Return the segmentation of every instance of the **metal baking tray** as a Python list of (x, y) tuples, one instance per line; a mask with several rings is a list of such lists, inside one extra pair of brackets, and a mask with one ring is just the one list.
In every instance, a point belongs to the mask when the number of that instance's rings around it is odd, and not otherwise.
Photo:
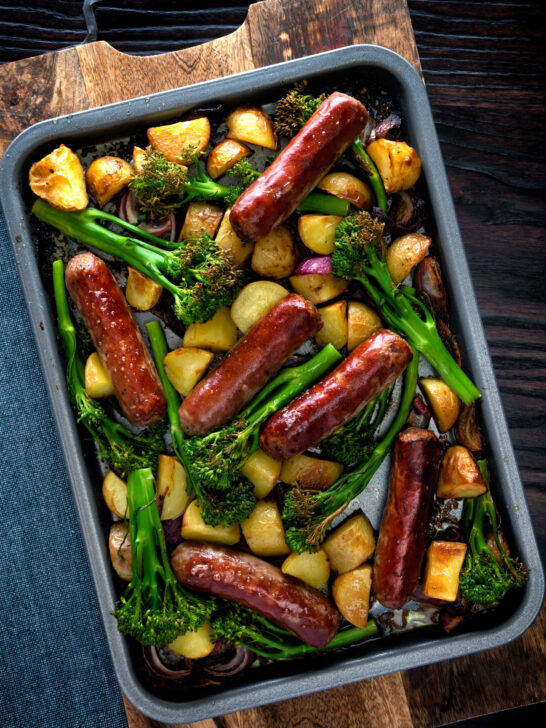
[[(9, 231), (74, 494), (116, 674), (124, 694), (134, 706), (152, 718), (166, 722), (187, 723), (468, 654), (502, 645), (521, 635), (534, 621), (543, 600), (544, 576), (466, 260), (444, 166), (424, 83), (412, 66), (395, 53), (377, 46), (356, 45), (268, 67), (38, 123), (18, 135), (6, 152), (0, 166), (0, 192)], [(139, 678), (135, 648), (119, 633), (111, 613), (117, 596), (106, 545), (110, 522), (100, 501), (99, 473), (91, 458), (86, 459), (66, 390), (63, 363), (59, 355), (51, 302), (41, 279), (30, 219), (27, 176), (30, 164), (62, 142), (74, 148), (127, 137), (131, 132), (175, 118), (196, 107), (216, 104), (265, 103), (279, 97), (295, 81), (322, 77), (326, 74), (333, 79), (360, 76), (368, 83), (377, 83), (386, 89), (401, 109), (407, 125), (407, 138), (420, 155), (431, 214), (429, 224), (444, 271), (451, 304), (451, 324), (461, 346), (464, 365), (482, 392), (481, 416), (489, 448), (490, 465), (496, 496), (515, 548), (529, 568), (529, 580), (523, 592), (480, 620), (471, 620), (460, 632), (446, 637), (439, 629), (420, 630), (396, 636), (373, 640), (340, 652), (248, 670), (237, 683), (224, 683), (219, 689), (193, 690), (176, 702), (155, 696)], [(358, 502), (377, 528), (386, 496), (389, 461), (385, 462)]]

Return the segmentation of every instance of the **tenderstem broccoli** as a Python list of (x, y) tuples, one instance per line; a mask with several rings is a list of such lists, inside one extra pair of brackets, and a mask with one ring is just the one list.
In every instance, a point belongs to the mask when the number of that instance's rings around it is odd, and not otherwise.
[(148, 467), (155, 471), (159, 454), (164, 451), (165, 445), (163, 435), (165, 427), (163, 421), (138, 434), (131, 432), (120, 423), (113, 420), (97, 400), (92, 399), (85, 390), (84, 365), (78, 353), (78, 348), (76, 331), (70, 315), (64, 276), (64, 266), (61, 260), (53, 262), (53, 282), (59, 334), (67, 362), (66, 375), (69, 395), (77, 413), (78, 420), (87, 430), (97, 445), (100, 456), (109, 463), (112, 468), (123, 479), (133, 470)]
[(392, 280), (384, 255), (383, 226), (366, 212), (360, 212), (349, 216), (340, 222), (336, 229), (332, 259), (333, 273), (341, 278), (358, 281), (372, 300), (391, 329), (406, 336), (412, 347), (423, 354), (458, 397), (468, 405), (480, 396), (479, 390), (457, 364), (442, 342), (433, 316), (426, 306), (413, 295), (412, 289), (396, 286)]
[(170, 565), (162, 526), (156, 503), (153, 472), (148, 468), (130, 472), (127, 484), (127, 496), (129, 512), (129, 533), (131, 545), (133, 577), (124, 594), (119, 600), (113, 613), (117, 620), (119, 631), (133, 637), (143, 644), (160, 646), (172, 643), (177, 636), (199, 628), (212, 611), (213, 603), (195, 596), (178, 583)]
[[(498, 513), (489, 489), (489, 474), (486, 460), (480, 460), (478, 465), (488, 488), (484, 494), (466, 501), (463, 517), (463, 523), (466, 527), (468, 547), (459, 582), (461, 593), (466, 600), (485, 605), (500, 601), (508, 590), (522, 587), (527, 579), (527, 570), (519, 559), (510, 556), (503, 547), (499, 532), (499, 520)], [(497, 559), (488, 545), (486, 528), (490, 527), (493, 539), (498, 551)]]
[(306, 490), (298, 486), (293, 487), (287, 492), (284, 502), (282, 516), (285, 527), (285, 539), (291, 550), (298, 553), (316, 550), (323, 539), (327, 529), (335, 518), (342, 513), (349, 503), (364, 490), (388, 453), (396, 436), (405, 424), (411, 409), (416, 387), (418, 374), (418, 355), (415, 351), (413, 357), (405, 373), (402, 395), (398, 411), (387, 432), (368, 455), (350, 472), (342, 476), (326, 490), (317, 492)]
[[(66, 235), (79, 241), (88, 247), (96, 249), (120, 259), (168, 290), (174, 297), (173, 309), (177, 317), (187, 325), (196, 322), (204, 322), (210, 319), (218, 308), (232, 304), (242, 284), (243, 270), (236, 265), (227, 251), (223, 250), (206, 234), (194, 240), (188, 240), (183, 243), (170, 243), (147, 233), (113, 215), (91, 208), (75, 212), (67, 212), (55, 209), (40, 199), (34, 203), (32, 210), (38, 219), (56, 228)], [(142, 239), (119, 234), (99, 224), (97, 219), (115, 223)], [(173, 248), (169, 250), (161, 250), (158, 246)]]

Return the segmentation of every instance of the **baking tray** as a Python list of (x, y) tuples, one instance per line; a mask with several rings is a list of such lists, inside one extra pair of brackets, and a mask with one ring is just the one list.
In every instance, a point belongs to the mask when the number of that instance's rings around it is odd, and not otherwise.
[[(410, 64), (392, 51), (372, 45), (356, 45), (240, 74), (41, 122), (25, 130), (11, 143), (0, 165), (0, 195), (71, 483), (115, 669), (123, 693), (135, 707), (154, 719), (166, 722), (187, 723), (298, 696), (503, 645), (519, 636), (531, 625), (541, 607), (544, 591), (544, 574), (497, 387), (454, 210), (442, 157), (423, 81)], [(470, 620), (459, 634), (445, 636), (439, 629), (419, 630), (401, 635), (372, 640), (342, 652), (248, 670), (237, 683), (226, 683), (214, 691), (194, 689), (178, 703), (153, 694), (140, 679), (133, 645), (118, 632), (112, 613), (117, 594), (106, 546), (108, 522), (100, 499), (96, 467), (85, 459), (77, 426), (67, 395), (63, 363), (59, 355), (51, 303), (40, 276), (30, 218), (27, 179), (29, 165), (63, 141), (73, 148), (126, 137), (132, 132), (173, 119), (196, 107), (214, 104), (265, 103), (279, 97), (295, 80), (321, 78), (326, 75), (345, 78), (359, 75), (369, 83), (377, 83), (389, 91), (406, 120), (408, 139), (421, 158), (436, 250), (444, 269), (451, 303), (451, 324), (461, 346), (464, 365), (485, 397), (479, 406), (490, 453), (490, 465), (495, 494), (516, 550), (529, 568), (529, 582), (520, 594), (505, 600), (501, 608), (480, 620)], [(357, 501), (377, 528), (386, 496), (389, 465), (388, 459)]]

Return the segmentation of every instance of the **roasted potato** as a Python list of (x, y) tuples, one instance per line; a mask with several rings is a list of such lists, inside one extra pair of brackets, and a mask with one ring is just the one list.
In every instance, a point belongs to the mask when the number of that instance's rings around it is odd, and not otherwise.
[(162, 295), (163, 287), (135, 269), (129, 266), (128, 269), (128, 276), (126, 290), (126, 298), (128, 303), (137, 310), (142, 311), (147, 311), (153, 308), (159, 301)]
[(201, 659), (208, 656), (214, 649), (216, 642), (212, 640), (210, 623), (207, 619), (197, 630), (185, 632), (184, 634), (178, 636), (168, 647), (174, 652), (188, 659)]
[(373, 553), (375, 549), (375, 541), (373, 529), (368, 519), (361, 511), (352, 516), (332, 532), (323, 543), (323, 547), (329, 558), (332, 569), (340, 574), (354, 569), (368, 559)]
[(271, 309), (275, 304), (290, 293), (284, 287), (277, 283), (270, 281), (255, 281), (245, 286), (240, 292), (231, 307), (231, 318), (239, 330), (245, 333)]
[(410, 233), (394, 240), (388, 248), (386, 255), (386, 261), (389, 272), (394, 283), (398, 285), (407, 277), (413, 268), (415, 266), (424, 259), (431, 243), (431, 238), (417, 233)]
[(386, 192), (391, 194), (411, 188), (418, 181), (421, 171), (421, 162), (415, 150), (403, 141), (394, 141), (382, 138), (372, 142), (368, 145), (366, 150), (375, 164), (382, 179)]
[(316, 187), (335, 196), (348, 201), (360, 210), (371, 210), (374, 200), (374, 196), (371, 188), (362, 181), (353, 175), (346, 172), (334, 172), (325, 176)]
[(216, 234), (219, 225), (224, 213), (222, 208), (206, 202), (191, 202), (188, 206), (181, 231), (179, 237), (179, 242), (191, 238), (196, 238), (206, 233), (212, 237)]
[(85, 209), (90, 204), (86, 188), (83, 168), (77, 155), (62, 143), (61, 145), (45, 157), (32, 165), (29, 174), (29, 183), (32, 190), (36, 195), (58, 209), (66, 211), (73, 211)]
[(264, 278), (283, 279), (291, 275), (296, 265), (298, 256), (294, 240), (290, 231), (286, 226), (280, 225), (265, 236), (257, 240), (255, 244), (251, 262), (252, 269), (260, 276)]
[(282, 572), (299, 579), (316, 589), (321, 590), (326, 589), (330, 575), (330, 565), (326, 553), (322, 548), (315, 552), (302, 552), (298, 554), (292, 553), (286, 558), (281, 567)]
[(223, 307), (216, 311), (212, 319), (204, 323), (195, 323), (188, 326), (185, 332), (183, 342), (185, 348), (201, 348), (208, 349), (214, 352), (225, 352), (232, 348), (237, 340), (237, 330), (235, 325), (231, 318), (229, 308)]
[(208, 368), (214, 357), (214, 354), (204, 349), (189, 347), (182, 347), (168, 353), (164, 359), (164, 366), (167, 377), (172, 385), (182, 396), (186, 397), (204, 374)]
[(455, 423), (458, 417), (461, 403), (458, 397), (442, 379), (436, 378), (424, 378), (419, 381), (420, 386), (431, 409), (435, 421), (439, 431), (443, 433), (448, 431)]
[(222, 176), (236, 164), (239, 160), (248, 156), (251, 154), (250, 149), (235, 139), (225, 139), (215, 146), (209, 154), (207, 162), (207, 171), (211, 178), (215, 180)]
[(110, 528), (108, 541), (109, 553), (113, 568), (121, 579), (125, 581), (131, 581), (133, 576), (132, 565), (132, 553), (130, 540), (126, 523), (121, 521), (113, 524)]
[(138, 174), (143, 171), (146, 158), (146, 154), (145, 150), (137, 146), (133, 146), (132, 160), (134, 172)]
[[(199, 156), (205, 149), (209, 141), (211, 130), (209, 119), (205, 117), (200, 117), (192, 120), (178, 122), (173, 124), (149, 128), (147, 134), (150, 145), (156, 150), (160, 152), (170, 161), (185, 165), (192, 164), (192, 156)], [(191, 155), (183, 152), (191, 148)]]
[(119, 518), (124, 518), (128, 517), (127, 491), (127, 483), (116, 475), (113, 471), (109, 471), (103, 480), (102, 489), (102, 494), (106, 504), (110, 511)]
[(345, 291), (348, 285), (346, 281), (331, 274), (307, 274), (303, 275), (290, 276), (289, 280), (295, 292), (299, 294), (314, 304), (318, 304), (323, 303), (339, 295)]
[(238, 265), (243, 265), (253, 252), (254, 244), (242, 240), (237, 236), (230, 223), (230, 210), (228, 209), (225, 213), (215, 238), (217, 245), (223, 249), (229, 251), (234, 261)]
[(323, 322), (323, 326), (315, 336), (316, 343), (321, 347), (330, 343), (339, 350), (347, 343), (347, 301), (339, 301), (326, 306), (318, 308), (318, 312)]
[(349, 622), (358, 627), (365, 628), (367, 624), (370, 598), (372, 575), (372, 567), (367, 564), (341, 574), (335, 579), (332, 585), (332, 595), (336, 605), (340, 612)]
[(422, 587), (423, 593), (428, 597), (448, 601), (455, 601), (458, 595), (459, 577), (466, 553), (466, 544), (458, 542), (432, 541), (427, 551)]
[(329, 255), (334, 252), (334, 241), (336, 228), (343, 218), (341, 216), (309, 214), (299, 216), (298, 223), (298, 233), (304, 245), (311, 250), (321, 255)]
[(279, 510), (275, 502), (261, 500), (256, 503), (255, 508), (249, 516), (241, 525), (243, 535), (251, 551), (258, 556), (270, 557), (288, 554), (290, 550), (285, 541), (284, 530)]
[(277, 136), (275, 133), (271, 119), (263, 110), (257, 107), (246, 106), (237, 108), (229, 114), (226, 120), (227, 130), (226, 137), (232, 139), (257, 145), (270, 149), (275, 150), (279, 148)]
[(158, 511), (162, 520), (169, 520), (177, 518), (184, 513), (190, 499), (187, 487), (187, 478), (185, 470), (178, 458), (161, 454), (158, 459), (158, 469), (156, 477), (156, 490)]
[(298, 485), (305, 489), (318, 490), (325, 490), (333, 484), (342, 474), (344, 467), (341, 463), (301, 454), (293, 457), (285, 461), (282, 465), (280, 476), (281, 481), (290, 485)]
[(245, 462), (240, 472), (254, 485), (254, 493), (257, 499), (263, 499), (270, 493), (279, 479), (281, 471), (282, 463), (275, 460), (258, 448)]
[(97, 352), (93, 352), (88, 358), (85, 365), (84, 376), (86, 393), (92, 398), (97, 399), (109, 397), (114, 394), (114, 390), (112, 382), (108, 372), (105, 367)]
[(189, 505), (184, 512), (181, 531), (181, 535), (183, 539), (192, 540), (192, 539), (221, 544), (226, 545), (235, 545), (240, 539), (240, 527), (236, 524), (229, 526), (211, 526), (205, 523), (201, 514), (201, 508), (198, 501), (194, 500)]
[(442, 498), (474, 498), (486, 492), (487, 487), (474, 457), (470, 451), (461, 445), (455, 445), (448, 448), (444, 455), (440, 469), (437, 490), (437, 497)]
[(119, 157), (105, 156), (94, 160), (87, 169), (85, 176), (88, 187), (100, 206), (102, 207), (128, 185), (129, 181), (134, 174), (133, 169), (129, 163)]
[(348, 308), (347, 331), (347, 342), (348, 350), (351, 351), (381, 328), (382, 324), (381, 320), (377, 313), (369, 306), (358, 301), (348, 301)]

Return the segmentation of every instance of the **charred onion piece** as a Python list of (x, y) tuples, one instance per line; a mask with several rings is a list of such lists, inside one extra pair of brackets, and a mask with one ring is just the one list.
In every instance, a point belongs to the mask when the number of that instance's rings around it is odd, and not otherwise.
[(413, 399), (412, 407), (406, 425), (412, 427), (418, 427), (426, 429), (428, 427), (431, 417), (431, 413), (430, 409), (423, 399), (418, 395)]
[(474, 402), (469, 405), (462, 404), (460, 412), (454, 430), (457, 441), (473, 452), (480, 451), (483, 447), (483, 439), (479, 428), (476, 422), (476, 403)]
[(156, 677), (170, 681), (183, 680), (189, 676), (192, 670), (192, 661), (181, 656), (166, 647), (143, 646), (143, 658), (147, 667)]
[(391, 112), (386, 118), (378, 122), (375, 127), (371, 131), (368, 142), (371, 142), (383, 138), (397, 139), (400, 133), (402, 121), (400, 116), (395, 112)]
[(413, 280), (413, 284), (418, 293), (424, 293), (428, 299), (427, 303), (430, 303), (431, 308), (437, 319), (444, 320), (447, 318), (447, 305), (445, 288), (443, 284), (440, 265), (436, 257), (430, 256), (419, 263), (414, 272)]
[(437, 326), (438, 332), (445, 346), (459, 367), (461, 368), (462, 362), (459, 345), (454, 335), (448, 327), (442, 320), (437, 320)]
[(247, 648), (241, 647), (235, 647), (231, 645), (226, 645), (222, 651), (218, 653), (214, 652), (209, 656), (200, 661), (200, 666), (203, 673), (208, 676), (214, 678), (222, 678), (233, 677), (239, 674), (251, 666), (256, 659), (256, 654)]

